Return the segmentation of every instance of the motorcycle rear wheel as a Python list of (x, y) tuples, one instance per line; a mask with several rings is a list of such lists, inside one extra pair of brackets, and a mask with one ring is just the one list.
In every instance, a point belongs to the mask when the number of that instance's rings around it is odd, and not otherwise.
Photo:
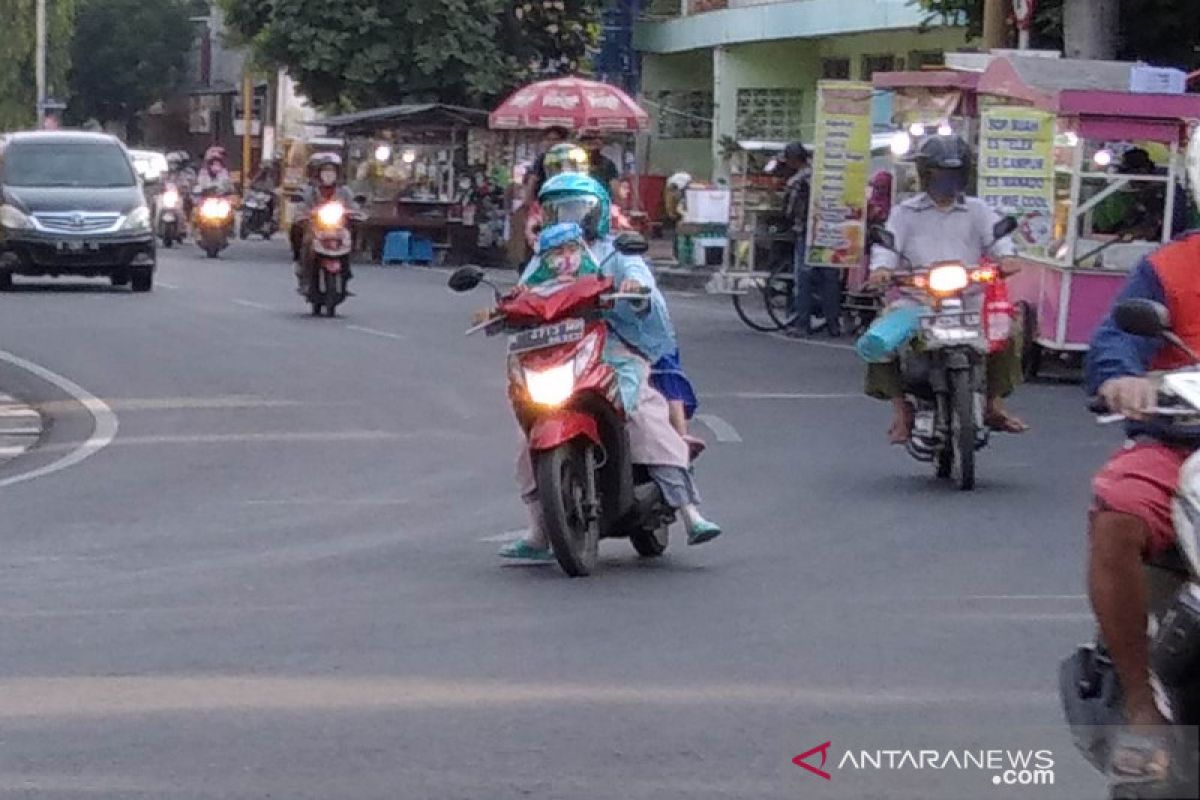
[(977, 440), (976, 436), (975, 399), (970, 372), (966, 370), (957, 370), (951, 374), (952, 401), (951, 406), (951, 420), (952, 444), (954, 452), (954, 468), (959, 488), (964, 491), (970, 491), (975, 488), (976, 480), (975, 453)]
[(585, 519), (583, 506), (586, 493), (587, 478), (584, 472), (586, 465), (582, 443), (568, 442), (549, 451), (537, 454), (535, 464), (539, 501), (547, 534), (557, 561), (565, 573), (572, 577), (585, 577), (594, 570), (598, 554), (598, 522)]

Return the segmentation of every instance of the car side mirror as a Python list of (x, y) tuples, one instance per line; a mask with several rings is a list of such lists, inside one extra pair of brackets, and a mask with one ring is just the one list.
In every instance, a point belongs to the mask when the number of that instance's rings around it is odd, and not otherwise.
[(872, 244), (878, 245), (888, 250), (895, 251), (896, 247), (895, 236), (883, 226), (875, 225), (870, 228), (870, 240)]
[(1131, 299), (1118, 303), (1113, 310), (1113, 319), (1118, 328), (1125, 333), (1145, 337), (1160, 337), (1172, 331), (1169, 310), (1160, 303), (1145, 299)]
[(1016, 218), (1010, 215), (1005, 217), (997, 222), (993, 229), (993, 238), (998, 241), (1008, 236), (1018, 228), (1018, 222)]
[(632, 256), (644, 255), (649, 249), (648, 241), (639, 233), (631, 232), (624, 232), (617, 236), (614, 245), (617, 251), (623, 255)]
[(483, 282), (485, 275), (482, 269), (476, 266), (470, 265), (458, 268), (448, 279), (448, 287), (452, 290), (460, 293), (473, 290)]

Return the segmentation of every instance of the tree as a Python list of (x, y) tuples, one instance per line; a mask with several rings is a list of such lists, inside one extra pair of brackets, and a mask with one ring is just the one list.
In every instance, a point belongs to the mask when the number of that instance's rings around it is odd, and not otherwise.
[(167, 96), (183, 83), (193, 35), (188, 6), (181, 0), (80, 0), (73, 51), (70, 84), (74, 100), (68, 110), (70, 118), (77, 121), (91, 119), (128, 125), (138, 113)]
[(291, 0), (269, 3), (258, 0), (221, 0), (228, 27), (237, 37), (251, 45), (258, 59), (270, 66), (286, 68), (308, 98), (320, 107), (348, 109), (424, 98), (463, 104), (485, 104), (533, 76), (580, 70), (598, 36), (598, 0), (341, 0), (333, 5), (323, 0)]
[[(6, 31), (0, 38), (0, 131), (33, 127), (36, 122), (36, 89), (32, 77), (35, 72), (35, 0), (7, 0), (5, 17)], [(75, 13), (75, 0), (47, 0), (47, 92), (59, 100), (67, 99), (67, 75), (70, 62), (71, 43)]]
[[(1193, 24), (1195, 0), (1124, 0), (1120, 5), (1116, 57), (1131, 60), (1141, 59), (1156, 64), (1192, 69), (1200, 66), (1200, 26)], [(909, 0), (911, 4), (919, 6), (929, 12), (925, 24), (966, 24), (970, 35), (978, 36), (982, 26), (983, 0)], [(1037, 48), (1064, 49), (1064, 0), (1039, 0), (1033, 30), (1033, 46)], [(1091, 18), (1102, 20), (1103, 15), (1095, 15), (1099, 4), (1091, 0), (1065, 0)], [(1104, 6), (1118, 0), (1103, 0)]]

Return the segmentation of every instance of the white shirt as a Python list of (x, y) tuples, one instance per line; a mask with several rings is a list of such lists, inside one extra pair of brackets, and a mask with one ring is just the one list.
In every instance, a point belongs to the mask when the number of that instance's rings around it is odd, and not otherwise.
[[(895, 249), (909, 260), (915, 268), (922, 268), (936, 262), (959, 261), (967, 265), (977, 264), (986, 252), (1000, 258), (1015, 255), (1015, 248), (1009, 237), (993, 242), (993, 229), (1001, 217), (983, 201), (974, 197), (962, 197), (947, 208), (939, 208), (927, 194), (921, 193), (893, 207), (886, 226), (895, 238)], [(895, 271), (901, 264), (897, 253), (877, 245), (872, 248), (871, 270), (884, 268)]]

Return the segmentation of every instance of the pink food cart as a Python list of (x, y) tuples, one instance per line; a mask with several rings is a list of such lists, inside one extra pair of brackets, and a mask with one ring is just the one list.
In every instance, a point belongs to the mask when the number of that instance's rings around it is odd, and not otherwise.
[[(1020, 309), (1025, 340), (1024, 367), (1028, 378), (1036, 377), (1047, 358), (1079, 359), (1132, 269), (1142, 257), (1172, 238), (1184, 168), (1182, 153), (1200, 114), (1200, 95), (1131, 93), (1131, 63), (1000, 57), (990, 63), (977, 85), (982, 110), (990, 104), (1043, 110), (1053, 115), (1053, 200), (1044, 223), (1046, 246), (1018, 257), (1020, 271), (1009, 280), (1009, 293)], [(1134, 209), (1120, 224), (1114, 225), (1112, 207)]]

